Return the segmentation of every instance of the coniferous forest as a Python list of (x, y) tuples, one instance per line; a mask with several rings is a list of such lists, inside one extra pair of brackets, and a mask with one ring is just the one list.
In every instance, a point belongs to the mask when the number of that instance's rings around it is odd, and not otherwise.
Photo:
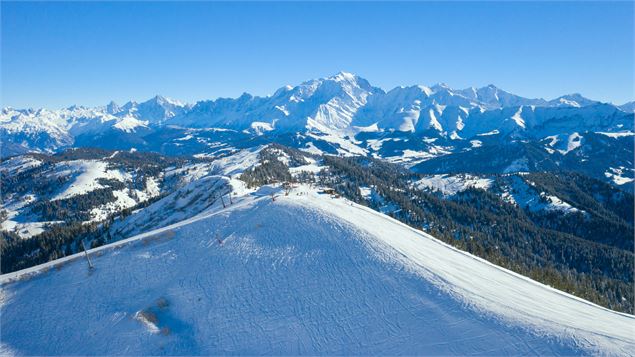
[[(344, 158), (325, 155), (324, 160), (330, 169), (320, 173), (320, 183), (335, 188), (342, 196), (377, 209), (380, 203), (366, 200), (360, 194), (359, 186), (371, 187), (386, 201), (397, 206), (389, 214), (398, 220), (425, 231), (449, 244), (541, 282), (615, 310), (633, 313), (633, 220), (633, 196), (613, 188), (601, 182), (570, 173), (546, 173), (529, 175), (527, 179), (536, 180), (544, 189), (570, 193), (572, 202), (584, 202), (589, 217), (574, 215), (570, 217), (554, 214), (533, 213), (503, 201), (496, 194), (480, 189), (468, 189), (449, 199), (412, 188), (413, 174), (395, 165), (367, 158)], [(589, 193), (599, 191), (603, 198), (591, 199)]]

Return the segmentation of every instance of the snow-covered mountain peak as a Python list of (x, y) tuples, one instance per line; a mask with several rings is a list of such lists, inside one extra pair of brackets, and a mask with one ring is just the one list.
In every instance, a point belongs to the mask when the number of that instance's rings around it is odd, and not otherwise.
[(106, 105), (105, 110), (107, 113), (113, 115), (120, 112), (122, 109), (116, 102), (112, 101), (110, 101), (109, 104)]
[[(68, 111), (75, 111), (88, 109), (87, 107), (80, 105), (74, 104), (70, 106), (69, 106), (66, 108), (64, 108)], [(38, 108), (38, 110), (43, 110), (46, 108)]]
[(430, 87), (430, 88), (434, 93), (441, 92), (451, 92), (452, 90), (452, 88), (448, 85), (445, 83), (444, 83), (440, 82), (442, 83), (437, 83)]
[[(476, 97), (472, 98), (489, 108), (498, 108), (528, 105), (545, 105), (546, 101), (542, 99), (537, 99), (527, 98), (516, 95), (497, 87), (493, 83), (475, 90)], [(463, 91), (464, 95), (467, 91)]]
[(339, 72), (333, 76), (332, 76), (328, 78), (337, 81), (347, 81), (351, 82), (356, 80), (359, 77), (354, 74), (349, 72), (341, 71)]
[(243, 92), (237, 99), (240, 101), (245, 101), (250, 100), (254, 98), (254, 96), (249, 93), (245, 92)]
[(367, 80), (357, 75), (347, 72), (342, 71), (334, 75), (327, 77), (312, 80), (304, 83), (305, 84), (320, 86), (329, 85), (333, 83), (337, 83), (341, 88), (358, 88), (365, 91), (372, 92), (378, 90), (378, 88), (373, 87)]
[(178, 100), (163, 96), (157, 94), (151, 98), (141, 103), (131, 102), (131, 107), (140, 106), (156, 106), (166, 108), (181, 107), (185, 107), (186, 104)]
[(139, 104), (135, 101), (128, 101), (128, 102), (124, 104), (121, 108), (122, 110), (127, 111), (131, 110), (131, 109), (136, 107)]
[(157, 95), (148, 100), (140, 103), (132, 101), (125, 104), (116, 114), (118, 117), (132, 117), (139, 120), (155, 124), (162, 124), (163, 122), (176, 116), (184, 113), (187, 108), (185, 104), (179, 101), (159, 95)]
[(369, 97), (376, 94), (384, 94), (383, 90), (372, 86), (368, 81), (358, 76), (343, 71), (333, 76), (310, 81), (305, 83), (293, 89), (293, 95), (289, 97), (290, 101), (300, 101), (304, 102), (299, 111), (305, 111), (307, 116), (306, 128), (310, 130), (316, 130), (324, 132), (329, 132), (336, 130), (348, 129), (358, 109), (366, 105)]
[(154, 103), (161, 106), (176, 106), (181, 107), (186, 105), (183, 102), (167, 97), (160, 95), (155, 95), (154, 97), (143, 103)]
[(433, 95), (435, 92), (432, 87), (428, 87), (424, 85), (413, 85), (409, 86), (399, 86), (394, 88), (386, 93), (386, 95), (391, 96), (397, 95), (400, 96), (406, 95), (415, 96), (427, 97)]
[(588, 106), (600, 103), (600, 102), (589, 99), (583, 96), (579, 93), (574, 93), (566, 95), (557, 98), (549, 102), (554, 106), (567, 106), (580, 108), (581, 107)]
[(429, 87), (422, 85), (417, 85), (414, 87), (416, 87), (423, 93), (427, 96), (430, 96), (433, 92), (433, 90)]
[(574, 100), (583, 102), (586, 101), (594, 102), (595, 101), (591, 101), (587, 98), (586, 98), (579, 93), (572, 93), (559, 97), (560, 98), (564, 98), (570, 100)]
[(633, 102), (628, 102), (621, 105), (618, 108), (623, 111), (628, 113), (632, 113), (635, 112), (635, 101), (631, 101)]
[(282, 96), (286, 93), (294, 89), (294, 86), (288, 84), (284, 86), (275, 91), (273, 95), (270, 97), (277, 97)]

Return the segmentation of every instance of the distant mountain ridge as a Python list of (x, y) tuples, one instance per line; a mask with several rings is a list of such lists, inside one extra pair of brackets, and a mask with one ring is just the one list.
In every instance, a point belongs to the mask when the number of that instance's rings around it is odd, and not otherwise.
[[(189, 104), (158, 95), (144, 102), (113, 103), (93, 108), (77, 106), (57, 110), (4, 108), (0, 114), (1, 158), (30, 152), (53, 153), (72, 147), (94, 147), (112, 150), (134, 149), (172, 155), (192, 155), (212, 158), (227, 155), (237, 150), (274, 142), (318, 154), (357, 155), (376, 157), (427, 172), (463, 172), (466, 168), (483, 173), (546, 170), (575, 170), (631, 190), (635, 175), (633, 168), (634, 103), (618, 106), (589, 99), (579, 94), (565, 95), (552, 100), (527, 98), (510, 93), (493, 85), (456, 90), (444, 84), (403, 86), (386, 91), (351, 73), (341, 72), (335, 75), (282, 87), (269, 96), (255, 96), (245, 93), (236, 98), (221, 98)], [(470, 158), (478, 158), (476, 162), (463, 162)]]
[(307, 81), (299, 85), (282, 87), (269, 97), (258, 97), (246, 93), (237, 98), (222, 98), (189, 104), (157, 95), (149, 100), (139, 103), (132, 101), (120, 106), (113, 102), (101, 107), (90, 108), (75, 106), (59, 110), (4, 108), (0, 116), (0, 130), (6, 143), (15, 147), (4, 152), (52, 151), (71, 145), (78, 135), (114, 131), (128, 134), (168, 125), (190, 128), (223, 128), (262, 134), (267, 131), (284, 132), (317, 132), (345, 136), (364, 131), (394, 131), (415, 132), (434, 131), (443, 136), (467, 138), (497, 130), (505, 134), (515, 132), (534, 137), (592, 130), (615, 131), (632, 129), (632, 102), (620, 107), (588, 99), (578, 94), (567, 95), (551, 100), (523, 98), (490, 85), (481, 88), (453, 89), (442, 83), (429, 87), (419, 85), (395, 88), (387, 92), (370, 84), (367, 80), (350, 73), (341, 72), (333, 76)]

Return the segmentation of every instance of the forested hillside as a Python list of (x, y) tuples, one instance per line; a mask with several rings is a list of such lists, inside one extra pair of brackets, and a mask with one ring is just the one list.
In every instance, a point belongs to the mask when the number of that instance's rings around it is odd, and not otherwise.
[[(502, 266), (557, 288), (619, 311), (633, 312), (633, 254), (632, 249), (633, 223), (623, 218), (633, 215), (633, 196), (594, 180), (569, 174), (539, 174), (527, 176), (526, 180), (534, 180), (548, 191), (569, 182), (568, 189), (559, 192), (570, 192), (572, 202), (582, 202), (587, 214), (564, 215), (556, 212), (546, 213), (532, 212), (505, 201), (494, 193), (480, 189), (469, 188), (448, 199), (412, 188), (410, 183), (417, 176), (397, 166), (369, 158), (343, 158), (325, 155), (324, 162), (329, 168), (320, 173), (320, 182), (352, 200), (380, 210), (414, 227), (419, 228), (448, 243)], [(359, 187), (370, 188), (374, 194), (365, 198)], [(599, 192), (597, 199), (583, 193)], [(600, 186), (597, 191), (589, 191), (593, 185)]]
[(127, 216), (133, 211), (146, 207), (177, 187), (182, 173), (178, 175), (168, 174), (172, 169), (206, 161), (201, 159), (176, 157), (167, 157), (152, 153), (123, 151), (109, 151), (98, 149), (71, 149), (55, 155), (33, 154), (6, 159), (0, 165), (0, 183), (2, 190), (1, 224), (0, 237), (1, 271), (5, 273), (53, 260), (80, 251), (82, 239), (87, 243), (88, 247), (100, 245), (109, 240), (109, 226), (113, 221)]

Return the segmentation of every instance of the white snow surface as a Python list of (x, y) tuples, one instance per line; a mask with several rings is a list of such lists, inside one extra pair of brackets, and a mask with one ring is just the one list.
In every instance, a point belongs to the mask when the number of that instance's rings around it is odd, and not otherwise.
[(0, 304), (3, 354), (30, 355), (195, 355), (260, 354), (313, 355), (317, 354), (416, 355), (561, 355), (584, 354), (629, 355), (635, 348), (635, 317), (611, 311), (515, 274), (454, 248), (368, 208), (302, 188), (272, 202), (269, 189), (238, 198), (234, 205), (202, 214), (173, 225), (90, 251), (95, 269), (89, 272), (81, 254), (18, 272), (1, 276)]
[(56, 200), (65, 199), (77, 195), (84, 194), (103, 187), (98, 181), (100, 179), (114, 179), (123, 182), (132, 180), (130, 174), (117, 170), (108, 170), (108, 162), (97, 160), (75, 160), (73, 161), (63, 162), (59, 164), (56, 170), (56, 175), (73, 175), (74, 177), (68, 185), (61, 190), (52, 200)]
[(364, 199), (375, 207), (379, 211), (385, 214), (392, 213), (400, 209), (398, 206), (391, 202), (387, 202), (381, 194), (373, 187), (360, 186), (359, 189), (360, 194)]
[(314, 142), (307, 142), (305, 147), (300, 149), (301, 150), (310, 153), (310, 154), (321, 155), (323, 154), (323, 151), (317, 148), (313, 143)]
[[(54, 185), (55, 190), (51, 194), (44, 197), (38, 197), (32, 192), (24, 194), (4, 194), (0, 208), (7, 211), (7, 219), (0, 223), (0, 227), (4, 230), (13, 231), (23, 238), (30, 238), (47, 230), (48, 226), (64, 222), (60, 221), (39, 221), (43, 218), (30, 212), (27, 205), (39, 199), (55, 201), (69, 198), (109, 186), (109, 183), (100, 182), (100, 179), (114, 180), (127, 185), (134, 179), (135, 172), (113, 167), (106, 159), (115, 157), (119, 152), (115, 151), (112, 155), (101, 160), (72, 160), (58, 162), (44, 170), (42, 174), (54, 182), (58, 178), (64, 177), (68, 180), (63, 184)], [(112, 191), (116, 200), (93, 207), (90, 211), (90, 218), (85, 222), (101, 222), (113, 214), (160, 195), (161, 191), (161, 173), (156, 177), (145, 177), (145, 189), (129, 187)], [(8, 159), (0, 164), (0, 170), (11, 175), (42, 165), (42, 161), (29, 156), (21, 156)]]
[(262, 135), (269, 131), (275, 130), (274, 129), (274, 124), (270, 123), (262, 122), (252, 122), (250, 126), (250, 131), (256, 134), (257, 135)]
[(635, 179), (632, 177), (635, 176), (635, 169), (631, 168), (627, 168), (622, 166), (617, 168), (610, 167), (608, 171), (605, 172), (605, 176), (613, 181), (617, 185), (622, 185), (632, 183)]
[(313, 162), (308, 164), (295, 167), (289, 167), (289, 170), (291, 174), (295, 176), (301, 173), (306, 172), (314, 174), (317, 174), (322, 170), (328, 167), (326, 166), (321, 166), (316, 163), (317, 162)]
[(599, 134), (607, 136), (614, 138), (625, 137), (631, 136), (635, 136), (635, 133), (631, 131), (623, 131), (621, 132), (597, 132), (597, 134)]
[(140, 120), (132, 116), (126, 116), (120, 120), (112, 126), (124, 132), (128, 133), (135, 132), (139, 127), (147, 128), (149, 123), (147, 120), (145, 121)]
[(440, 192), (447, 197), (466, 190), (470, 187), (484, 189), (486, 190), (490, 188), (493, 182), (491, 178), (475, 176), (468, 174), (459, 174), (455, 175), (446, 174), (432, 175), (421, 179), (415, 182), (415, 184), (419, 189), (428, 188)]
[(555, 135), (551, 135), (544, 138), (546, 140), (550, 140), (547, 144), (548, 148), (548, 152), (553, 153), (554, 149), (565, 155), (574, 150), (582, 146), (582, 141), (583, 137), (577, 132), (571, 134)]
[(27, 239), (44, 232), (47, 225), (54, 225), (59, 223), (63, 223), (63, 221), (55, 221), (33, 222), (19, 222), (9, 219), (8, 219), (0, 223), (0, 226), (2, 230), (10, 231), (15, 233), (23, 239)]
[[(337, 149), (338, 154), (346, 156), (363, 155), (367, 155), (368, 151), (358, 146), (358, 145), (362, 143), (353, 139), (347, 139), (336, 133), (325, 128), (322, 134), (318, 135), (314, 133), (308, 133), (307, 136), (315, 139), (325, 141), (334, 144)], [(315, 152), (314, 150), (311, 151)]]
[(7, 159), (0, 164), (0, 171), (6, 171), (7, 174), (12, 175), (16, 175), (22, 172), (42, 165), (42, 161), (29, 156), (18, 156)]
[[(229, 192), (233, 196), (248, 193), (253, 191), (246, 188), (244, 182), (237, 179), (246, 168), (258, 165), (258, 154), (263, 147), (254, 149), (248, 150), (242, 150), (234, 154), (214, 161), (210, 163), (199, 163), (169, 170), (165, 173), (167, 178), (178, 177), (178, 188), (166, 196), (144, 209), (136, 211), (125, 219), (116, 221), (112, 227), (112, 231), (115, 235), (124, 237), (169, 225), (199, 214), (204, 211), (220, 207), (225, 203), (229, 205)], [(155, 187), (158, 195), (158, 187), (149, 182), (148, 186), (149, 192)], [(220, 199), (221, 194), (225, 197)]]
[(527, 207), (529, 210), (534, 212), (543, 210), (550, 211), (559, 211), (565, 214), (579, 212), (584, 212), (564, 201), (558, 197), (544, 192), (538, 192), (531, 183), (529, 184), (520, 177), (518, 176), (512, 176), (510, 186), (506, 187), (501, 196), (504, 200), (517, 205), (522, 208)]

